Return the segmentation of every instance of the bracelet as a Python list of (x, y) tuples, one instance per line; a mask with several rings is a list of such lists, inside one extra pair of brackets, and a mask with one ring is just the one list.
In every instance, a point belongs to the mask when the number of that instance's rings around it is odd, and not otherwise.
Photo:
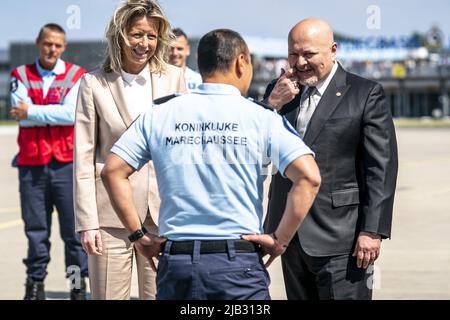
[(289, 246), (287, 245), (281, 244), (278, 239), (278, 237), (277, 237), (275, 232), (274, 231), (271, 235), (273, 239), (277, 241), (283, 248), (287, 248)]

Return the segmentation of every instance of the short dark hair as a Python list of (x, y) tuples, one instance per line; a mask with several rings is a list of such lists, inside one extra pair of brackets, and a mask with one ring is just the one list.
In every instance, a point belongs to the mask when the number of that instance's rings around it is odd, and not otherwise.
[(55, 23), (48, 23), (41, 28), (38, 35), (37, 40), (39, 40), (42, 38), (45, 31), (46, 30), (50, 30), (56, 32), (61, 33), (65, 35), (66, 33), (64, 29), (59, 25)]
[(232, 61), (240, 54), (249, 52), (247, 45), (241, 35), (233, 30), (225, 29), (216, 29), (205, 34), (200, 40), (198, 47), (198, 66), (201, 76), (210, 75), (216, 72), (226, 72), (230, 70)]
[(188, 39), (188, 38), (185, 32), (180, 28), (175, 28), (172, 30), (173, 34), (177, 37), (181, 37), (182, 36), (186, 38), (187, 41)]

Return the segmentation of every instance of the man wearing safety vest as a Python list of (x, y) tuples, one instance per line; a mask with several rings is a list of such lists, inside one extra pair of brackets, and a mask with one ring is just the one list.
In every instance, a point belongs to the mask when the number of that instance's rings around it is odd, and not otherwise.
[(27, 271), (25, 300), (45, 300), (44, 281), (47, 274), (47, 266), (50, 260), (50, 239), (52, 215), (54, 208), (57, 210), (61, 236), (64, 242), (65, 253), (66, 277), (70, 279), (70, 299), (75, 300), (85, 300), (85, 278), (88, 274), (87, 267), (87, 259), (74, 228), (74, 220), (72, 176), (75, 107), (80, 80), (86, 70), (76, 65), (63, 61), (59, 58), (66, 48), (65, 32), (58, 24), (47, 24), (40, 30), (36, 43), (39, 53), (39, 59), (33, 64), (20, 66), (13, 70), (11, 76), (11, 107), (10, 115), (19, 122), (19, 134), (18, 138), (19, 152), (14, 161), (19, 171), (20, 195), (22, 215), (28, 240), (28, 253), (24, 261)]

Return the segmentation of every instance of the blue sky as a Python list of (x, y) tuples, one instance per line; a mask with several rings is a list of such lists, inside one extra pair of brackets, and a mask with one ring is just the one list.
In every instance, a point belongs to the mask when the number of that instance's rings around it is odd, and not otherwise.
[[(174, 27), (182, 27), (189, 36), (200, 36), (214, 28), (224, 27), (233, 29), (244, 35), (278, 37), (285, 38), (292, 25), (303, 18), (310, 17), (318, 17), (327, 20), (336, 31), (352, 36), (393, 36), (408, 35), (415, 30), (423, 32), (428, 31), (432, 24), (437, 24), (445, 34), (447, 44), (450, 36), (450, 0), (342, 0), (338, 1), (324, 0), (221, 0), (159, 0)], [(0, 15), (0, 48), (7, 48), (10, 41), (33, 41), (40, 27), (47, 22), (58, 22), (68, 30), (68, 40), (103, 39), (105, 27), (119, 1), (115, 0), (2, 0)], [(374, 15), (365, 11), (372, 5), (379, 7), (379, 28), (367, 28), (367, 21)], [(79, 21), (70, 20), (78, 14), (75, 12), (79, 10)]]

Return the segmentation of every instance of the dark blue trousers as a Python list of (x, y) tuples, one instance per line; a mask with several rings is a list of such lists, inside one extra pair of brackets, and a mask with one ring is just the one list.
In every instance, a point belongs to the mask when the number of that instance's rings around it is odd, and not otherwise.
[(264, 266), (258, 252), (246, 253), (237, 253), (234, 249), (234, 240), (228, 240), (228, 253), (214, 253), (200, 254), (200, 241), (195, 241), (192, 254), (170, 254), (170, 249), (173, 242), (167, 241), (162, 255), (159, 261), (157, 276), (157, 300), (175, 299), (182, 300), (270, 300), (268, 287), (270, 283), (269, 275)]
[(22, 261), (26, 264), (28, 278), (35, 280), (44, 280), (47, 274), (47, 266), (50, 260), (51, 214), (55, 206), (58, 213), (61, 237), (65, 245), (65, 255), (66, 277), (71, 275), (78, 269), (81, 276), (88, 276), (87, 257), (80, 243), (79, 238), (75, 231), (73, 199), (73, 163), (62, 163), (52, 159), (48, 165), (42, 166), (19, 166), (20, 197), (21, 201), (22, 216), (25, 226), (25, 232), (28, 239), (28, 251), (27, 258)]

